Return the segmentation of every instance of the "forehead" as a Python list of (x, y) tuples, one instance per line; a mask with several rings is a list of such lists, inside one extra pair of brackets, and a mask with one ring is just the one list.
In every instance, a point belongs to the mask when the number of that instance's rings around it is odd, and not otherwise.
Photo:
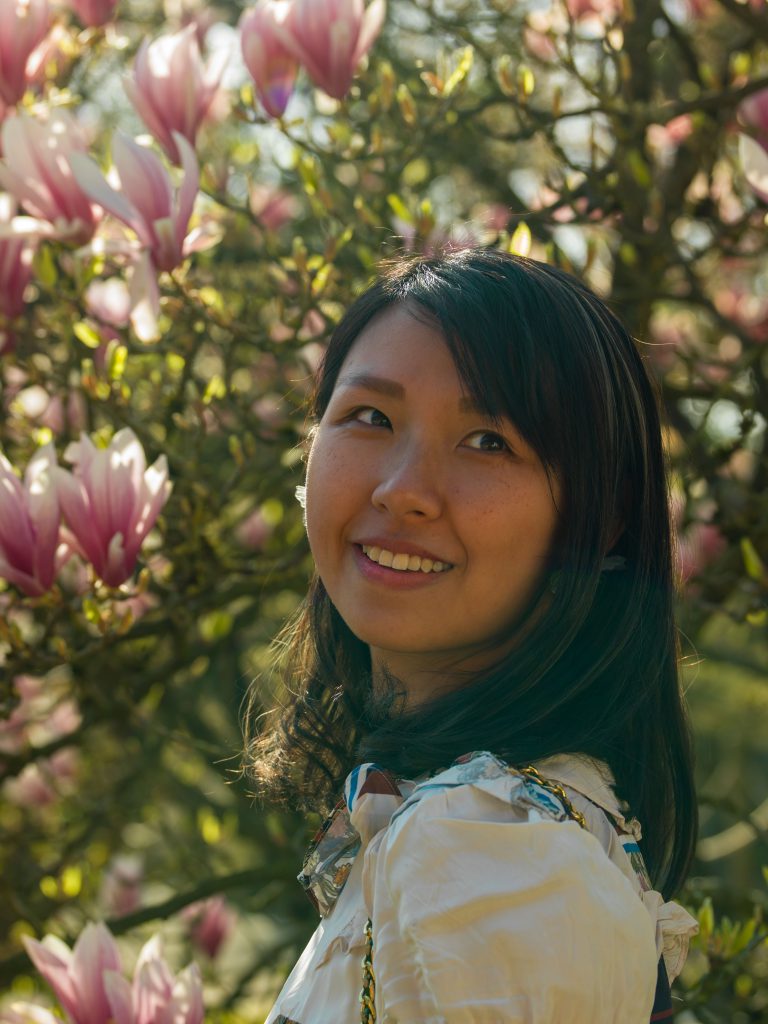
[(438, 375), (460, 390), (464, 390), (449, 347), (440, 328), (427, 314), (398, 303), (387, 308), (375, 316), (358, 335), (344, 359), (336, 386), (348, 386), (359, 373), (382, 373), (404, 382), (418, 382), (420, 375), (427, 373), (432, 377)]

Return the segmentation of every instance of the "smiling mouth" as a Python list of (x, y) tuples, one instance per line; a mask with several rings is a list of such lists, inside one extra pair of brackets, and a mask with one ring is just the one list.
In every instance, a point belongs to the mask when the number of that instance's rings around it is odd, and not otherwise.
[(398, 553), (376, 546), (361, 545), (362, 550), (368, 559), (375, 563), (385, 567), (400, 571), (404, 571), (428, 573), (437, 573), (449, 571), (453, 566), (448, 563), (403, 553)]

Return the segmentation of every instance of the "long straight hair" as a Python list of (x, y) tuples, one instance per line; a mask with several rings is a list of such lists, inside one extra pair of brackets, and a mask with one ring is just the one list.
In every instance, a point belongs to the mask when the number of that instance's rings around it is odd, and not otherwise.
[[(311, 411), (318, 420), (324, 415), (345, 358), (368, 322), (397, 303), (440, 328), (467, 393), (493, 418), (508, 417), (561, 484), (562, 500), (551, 569), (517, 629), (518, 641), (509, 654), (464, 686), (404, 711), (394, 681), (388, 703), (372, 698), (369, 648), (350, 631), (331, 602), (319, 577), (313, 578), (303, 607), (281, 636), (284, 676), (290, 698), (247, 738), (247, 768), (261, 793), (320, 810), (334, 800), (345, 774), (360, 760), (375, 761), (405, 778), (444, 767), (467, 751), (487, 749), (518, 766), (558, 753), (580, 753), (607, 761), (614, 774), (617, 792), (643, 824), (642, 848), (653, 882), (667, 897), (680, 887), (692, 858), (697, 826), (690, 737), (678, 674), (679, 653), (673, 615), (674, 575), (666, 477), (657, 399), (632, 338), (606, 305), (579, 281), (551, 266), (491, 250), (465, 250), (438, 257), (401, 261), (352, 304), (332, 335), (320, 372)], [(623, 558), (621, 570), (600, 572), (606, 554)], [(553, 577), (557, 582), (545, 603), (539, 600)]]

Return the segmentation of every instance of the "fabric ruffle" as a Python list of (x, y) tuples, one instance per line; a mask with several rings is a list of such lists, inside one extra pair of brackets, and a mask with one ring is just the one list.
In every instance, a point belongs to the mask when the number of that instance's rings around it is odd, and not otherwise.
[[(322, 918), (328, 916), (345, 885), (357, 854), (378, 834), (427, 795), (468, 785), (514, 809), (520, 821), (568, 820), (568, 812), (555, 795), (486, 750), (465, 754), (447, 769), (421, 781), (399, 780), (391, 773), (372, 763), (359, 765), (348, 775), (343, 796), (308, 848), (299, 880)], [(627, 809), (619, 804), (612, 786), (613, 779), (608, 766), (585, 757), (558, 755), (535, 764), (543, 777), (558, 782), (586, 798), (613, 821), (623, 855), (627, 858), (622, 872), (634, 879), (635, 888), (655, 926), (657, 954), (662, 956), (670, 982), (679, 975), (686, 960), (690, 938), (698, 932), (698, 922), (678, 903), (664, 901), (662, 895), (651, 888), (638, 843), (642, 833), (636, 819), (624, 817)]]
[(657, 953), (662, 956), (670, 983), (676, 979), (682, 970), (687, 958), (690, 940), (700, 930), (697, 921), (679, 904), (673, 901), (665, 902), (660, 892), (653, 890), (640, 894), (644, 905), (655, 924)]

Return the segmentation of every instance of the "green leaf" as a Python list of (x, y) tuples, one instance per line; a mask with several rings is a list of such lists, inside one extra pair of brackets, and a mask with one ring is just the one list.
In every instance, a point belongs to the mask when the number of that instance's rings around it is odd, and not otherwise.
[(641, 152), (636, 149), (631, 149), (627, 155), (627, 163), (631, 174), (637, 184), (642, 188), (649, 188), (652, 183), (652, 177), (650, 169)]
[(698, 912), (697, 917), (700, 929), (701, 938), (705, 940), (711, 937), (714, 931), (714, 913), (711, 898), (706, 896)]
[(466, 46), (460, 53), (458, 63), (455, 69), (450, 75), (445, 83), (443, 91), (443, 95), (450, 96), (457, 86), (465, 80), (471, 69), (473, 63), (474, 51), (471, 46)]
[(508, 244), (508, 251), (513, 254), (526, 257), (530, 254), (532, 241), (532, 237), (530, 229), (523, 220), (517, 226)]
[(40, 248), (35, 256), (33, 263), (35, 277), (47, 288), (51, 289), (55, 286), (58, 278), (58, 272), (52, 252), (49, 246), (45, 245)]
[(278, 499), (274, 498), (269, 498), (260, 507), (260, 512), (264, 521), (268, 526), (275, 527), (281, 522), (284, 516), (284, 507), (282, 502)]
[(529, 97), (533, 92), (535, 88), (535, 77), (533, 72), (527, 65), (520, 65), (517, 72), (517, 83), (519, 92), (523, 98)]
[(749, 577), (758, 582), (762, 582), (767, 579), (766, 568), (749, 537), (741, 537), (740, 546), (743, 560), (746, 571)]
[(225, 397), (227, 393), (226, 383), (220, 374), (215, 374), (210, 378), (203, 396), (203, 404), (208, 405), (215, 399), (221, 399)]
[(91, 324), (85, 321), (77, 321), (73, 326), (73, 332), (76, 338), (87, 347), (93, 349), (99, 348), (102, 343), (102, 338)]
[(199, 621), (199, 628), (200, 634), (204, 641), (211, 643), (224, 638), (228, 636), (233, 628), (234, 622), (232, 615), (227, 611), (220, 609), (202, 616)]
[(403, 201), (398, 195), (392, 193), (386, 197), (388, 204), (396, 216), (405, 223), (411, 225), (414, 223), (414, 217)]

